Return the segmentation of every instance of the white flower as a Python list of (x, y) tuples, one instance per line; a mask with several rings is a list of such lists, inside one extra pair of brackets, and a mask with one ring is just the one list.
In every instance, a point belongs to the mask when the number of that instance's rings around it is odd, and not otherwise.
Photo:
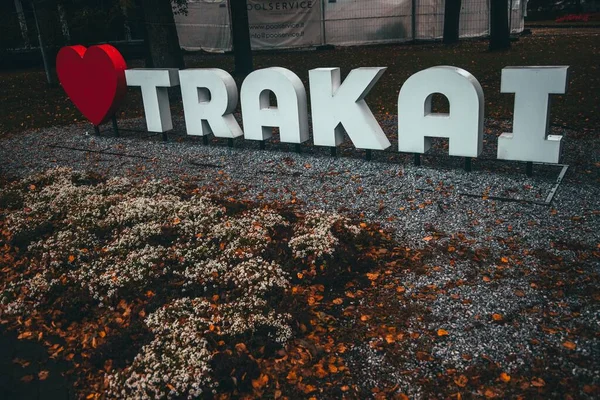
[[(145, 322), (154, 338), (140, 350), (130, 366), (106, 375), (109, 386), (107, 397), (144, 399), (186, 397), (192, 398), (217, 389), (210, 366), (213, 351), (209, 335), (218, 335), (225, 339), (265, 329), (276, 342), (284, 343), (292, 337), (291, 314), (278, 310), (273, 300), (290, 291), (289, 273), (279, 263), (269, 258), (282, 227), (291, 225), (281, 214), (265, 208), (253, 208), (239, 214), (227, 215), (226, 210), (207, 197), (186, 191), (183, 185), (162, 181), (134, 182), (125, 178), (113, 178), (105, 181), (60, 167), (11, 184), (5, 190), (22, 195), (23, 205), (7, 214), (6, 225), (12, 235), (27, 243), (31, 264), (21, 278), (0, 287), (0, 313), (25, 314), (40, 306), (53, 289), (64, 285), (92, 296), (100, 307), (113, 307), (120, 298), (149, 290), (155, 282), (183, 282), (181, 290), (199, 297), (175, 299), (147, 316)], [(360, 229), (343, 216), (313, 210), (292, 226), (293, 235), (288, 244), (295, 258), (316, 258), (333, 254), (339, 241), (332, 229), (334, 225), (351, 234), (358, 234)], [(209, 301), (216, 292), (220, 295), (218, 305)]]
[(337, 214), (329, 214), (321, 210), (314, 210), (306, 214), (303, 221), (294, 227), (294, 237), (288, 242), (291, 248), (295, 257), (303, 259), (310, 256), (314, 258), (320, 258), (326, 255), (331, 255), (335, 251), (335, 247), (339, 242), (332, 232), (333, 224), (340, 223), (347, 232), (351, 234), (356, 235), (360, 232), (360, 228), (349, 223), (349, 219)]

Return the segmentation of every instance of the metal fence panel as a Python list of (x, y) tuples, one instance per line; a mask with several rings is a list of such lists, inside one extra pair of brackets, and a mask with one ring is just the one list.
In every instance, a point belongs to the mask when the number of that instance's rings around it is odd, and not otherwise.
[(489, 18), (490, 10), (489, 0), (466, 1), (462, 0), (462, 4), (460, 17), (459, 36), (463, 38), (480, 37), (489, 35), (490, 27), (490, 22)]
[(412, 0), (339, 0), (335, 1), (325, 0), (325, 11), (324, 15), (325, 25), (325, 43), (336, 45), (350, 45), (372, 43), (401, 42), (412, 39)]

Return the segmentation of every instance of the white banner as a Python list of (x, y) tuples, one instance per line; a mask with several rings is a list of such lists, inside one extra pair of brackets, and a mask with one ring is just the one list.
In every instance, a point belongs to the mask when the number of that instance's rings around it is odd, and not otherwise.
[(279, 48), (305, 47), (321, 45), (321, 0), (248, 0), (247, 4), (252, 49)]
[(187, 14), (175, 14), (175, 20), (180, 44), (183, 49), (191, 51), (201, 50), (212, 51), (221, 51), (231, 50), (231, 35), (230, 16), (226, 0), (188, 0), (187, 5)]

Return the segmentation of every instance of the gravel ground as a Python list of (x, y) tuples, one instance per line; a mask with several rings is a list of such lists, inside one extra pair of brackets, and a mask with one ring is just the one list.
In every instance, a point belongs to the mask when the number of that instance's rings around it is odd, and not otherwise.
[[(4, 138), (0, 141), (1, 173), (7, 176), (20, 176), (59, 165), (116, 175), (172, 177), (192, 176), (209, 191), (251, 200), (293, 202), (302, 208), (322, 208), (357, 215), (369, 222), (380, 222), (405, 246), (423, 251), (424, 273), (395, 271), (388, 279), (407, 288), (397, 299), (397, 307), (421, 307), (427, 310), (427, 318), (410, 318), (406, 321), (409, 331), (425, 334), (405, 344), (409, 353), (428, 347), (433, 359), (398, 358), (395, 354), (375, 351), (368, 343), (356, 343), (346, 359), (366, 390), (390, 381), (411, 397), (432, 397), (423, 386), (447, 368), (456, 368), (460, 372), (491, 363), (509, 374), (543, 378), (549, 398), (559, 392), (563, 381), (580, 391), (573, 396), (592, 398), (600, 394), (600, 298), (598, 294), (600, 205), (600, 146), (593, 132), (582, 133), (555, 127), (552, 133), (564, 135), (564, 163), (570, 166), (550, 205), (545, 203), (563, 166), (535, 165), (533, 178), (525, 176), (525, 164), (495, 161), (496, 135), (511, 128), (509, 122), (486, 121), (485, 150), (481, 158), (473, 161), (473, 172), (464, 172), (461, 160), (444, 156), (446, 141), (437, 141), (432, 155), (424, 156), (422, 166), (413, 166), (412, 156), (392, 151), (374, 152), (372, 161), (364, 160), (364, 153), (346, 145), (332, 158), (328, 149), (303, 145), (299, 155), (292, 146), (271, 140), (262, 151), (256, 142), (237, 139), (231, 149), (225, 140), (211, 140), (211, 144), (173, 132), (167, 142), (127, 130), (117, 139), (108, 132), (96, 137), (88, 125), (52, 128)], [(394, 147), (396, 124), (394, 118), (379, 119)], [(121, 128), (143, 129), (142, 120), (120, 121)], [(450, 334), (432, 343), (430, 333), (442, 328)], [(176, 132), (183, 132), (183, 120), (175, 120)], [(435, 289), (435, 296), (422, 295)]]

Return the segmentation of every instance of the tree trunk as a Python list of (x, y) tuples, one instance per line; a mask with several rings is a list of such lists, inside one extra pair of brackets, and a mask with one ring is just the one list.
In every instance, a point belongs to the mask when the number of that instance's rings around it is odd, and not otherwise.
[(124, 30), (125, 40), (128, 42), (132, 41), (132, 37), (131, 30), (128, 13), (127, 5), (125, 2), (121, 2), (120, 5), (121, 11), (123, 15), (124, 19)]
[(510, 48), (510, 32), (508, 24), (508, 0), (491, 0), (490, 9), (490, 37), (489, 48), (491, 51), (498, 50), (502, 50)]
[(246, 0), (230, 0), (229, 3), (231, 13), (232, 27), (232, 41), (235, 63), (235, 75), (244, 76), (253, 71), (253, 64), (250, 37), (248, 17), (247, 2)]
[(146, 67), (157, 68), (184, 68), (184, 63), (174, 19), (173, 11), (170, 0), (141, 0), (144, 21), (145, 43), (148, 52), (146, 62)]
[(446, 0), (445, 3), (444, 24), (443, 41), (444, 44), (453, 44), (459, 42), (459, 27), (461, 4), (461, 0)]
[(26, 19), (23, 9), (22, 5), (21, 0), (14, 0), (16, 10), (21, 30), (22, 37), (23, 41), (23, 47), (28, 48), (30, 47), (29, 35), (28, 30)]
[(65, 43), (70, 45), (71, 40), (67, 17), (65, 9), (61, 1), (57, 1), (57, 8), (59, 19), (61, 25), (61, 29)]

